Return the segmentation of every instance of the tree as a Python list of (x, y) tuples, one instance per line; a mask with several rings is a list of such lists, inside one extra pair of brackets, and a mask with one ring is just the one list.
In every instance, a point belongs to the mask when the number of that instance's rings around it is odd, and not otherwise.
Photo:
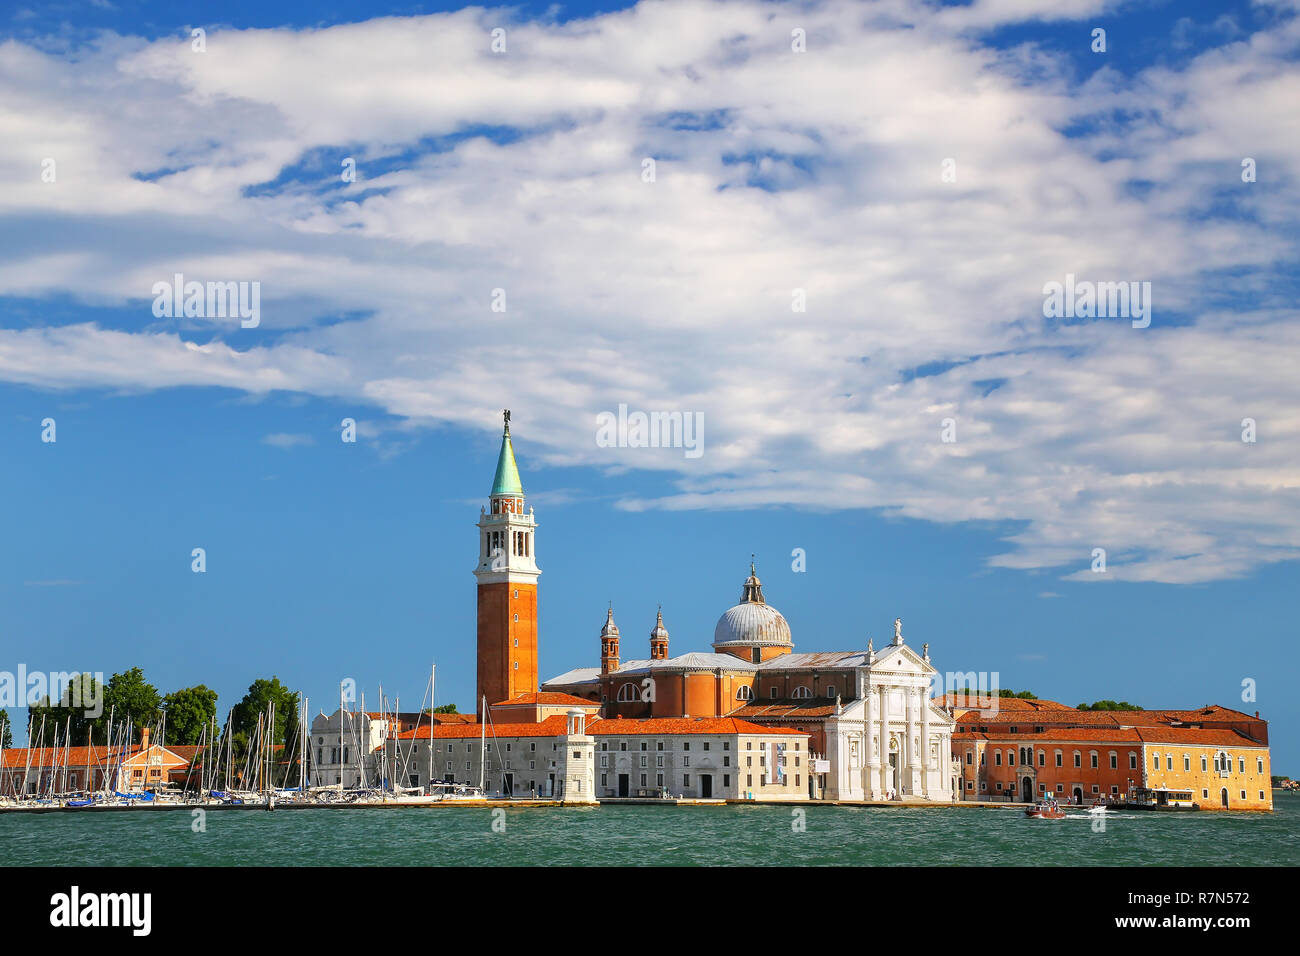
[[(162, 699), (156, 687), (148, 683), (139, 667), (135, 667), (125, 672), (112, 675), (104, 688), (104, 714), (95, 722), (96, 728), (105, 727), (110, 713), (116, 723), (129, 720), (138, 739), (138, 730), (158, 722)], [(106, 731), (103, 735), (97, 729), (96, 738), (103, 736), (106, 742)]]
[(1012, 691), (1008, 689), (1000, 689), (999, 696), (1003, 698), (1038, 699), (1035, 694), (1027, 690), (1018, 692)]
[(168, 742), (180, 745), (198, 745), (205, 727), (215, 718), (218, 695), (203, 684), (192, 687), (184, 688), (167, 695), (164, 701), (166, 709), (166, 737)]
[(286, 737), (286, 731), (291, 730), (290, 721), (296, 726), (296, 711), (300, 695), (291, 691), (274, 676), (270, 680), (258, 679), (251, 684), (247, 694), (233, 709), (233, 740), (236, 748), (246, 748), (256, 732), (259, 715), (265, 713), (270, 702), (275, 704), (275, 722), (271, 739), (277, 743), (287, 743), (291, 749), (293, 741)]
[(6, 749), (11, 748), (13, 744), (12, 729), (10, 719), (7, 710), (0, 709), (0, 749)]
[(88, 731), (102, 725), (104, 718), (91, 716), (98, 708), (97, 704), (103, 700), (105, 688), (89, 672), (71, 676), (56, 703), (47, 696), (28, 710), (32, 720), (32, 745), (49, 746), (53, 744), (57, 730), (59, 740), (63, 741), (65, 733), (69, 733), (74, 743), (79, 745), (85, 743)]
[(1140, 711), (1144, 708), (1126, 701), (1117, 702), (1113, 700), (1106, 699), (1093, 702), (1092, 704), (1080, 703), (1076, 709), (1083, 711)]
[(433, 713), (452, 714), (458, 714), (457, 705), (453, 703), (449, 703), (433, 708)]

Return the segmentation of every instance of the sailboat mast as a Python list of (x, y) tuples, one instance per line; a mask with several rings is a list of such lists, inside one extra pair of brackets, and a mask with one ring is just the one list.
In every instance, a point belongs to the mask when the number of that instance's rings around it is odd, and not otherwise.
[(438, 674), (438, 665), (429, 665), (429, 792), (433, 793), (433, 683)]
[(485, 739), (486, 735), (486, 696), (483, 694), (481, 702), (481, 713), (480, 718), (481, 732), (480, 755), (480, 770), (479, 791), (483, 791), (486, 763)]

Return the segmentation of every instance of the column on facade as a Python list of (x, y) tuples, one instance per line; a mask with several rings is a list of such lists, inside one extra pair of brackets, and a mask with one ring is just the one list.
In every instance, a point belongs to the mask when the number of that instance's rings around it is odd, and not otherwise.
[(877, 799), (880, 779), (880, 771), (881, 755), (878, 747), (873, 739), (873, 729), (878, 718), (877, 696), (872, 695), (868, 686), (865, 691), (866, 702), (864, 731), (863, 735), (867, 758), (864, 770), (864, 778), (863, 799)]
[(914, 688), (909, 687), (904, 689), (904, 694), (906, 729), (903, 750), (905, 757), (904, 776), (904, 785), (899, 789), (905, 789), (910, 795), (913, 791), (914, 772), (916, 764), (915, 741), (917, 731), (916, 718), (916, 692)]
[(888, 789), (887, 781), (889, 768), (888, 757), (889, 753), (888, 726), (888, 710), (885, 685), (881, 684), (877, 688), (879, 725), (878, 734), (878, 743), (881, 767), (878, 784), (882, 796)]
[(930, 776), (929, 757), (930, 753), (929, 738), (929, 701), (924, 690), (919, 691), (921, 714), (921, 736), (920, 740), (922, 773), (921, 784), (923, 798), (930, 799)]

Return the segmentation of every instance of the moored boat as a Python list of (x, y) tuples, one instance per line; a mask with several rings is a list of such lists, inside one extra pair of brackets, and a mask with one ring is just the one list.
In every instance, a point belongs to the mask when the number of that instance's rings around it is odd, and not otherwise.
[(1180, 790), (1163, 787), (1154, 788), (1136, 788), (1125, 805), (1126, 809), (1164, 811), (1195, 811), (1201, 809), (1194, 801), (1192, 790)]

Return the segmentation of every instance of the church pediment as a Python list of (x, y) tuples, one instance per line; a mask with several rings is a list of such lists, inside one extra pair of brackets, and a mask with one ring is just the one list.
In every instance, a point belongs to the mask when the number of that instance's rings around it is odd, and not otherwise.
[(872, 669), (900, 673), (928, 676), (937, 673), (936, 669), (907, 645), (891, 645), (876, 655), (876, 661), (871, 665)]

